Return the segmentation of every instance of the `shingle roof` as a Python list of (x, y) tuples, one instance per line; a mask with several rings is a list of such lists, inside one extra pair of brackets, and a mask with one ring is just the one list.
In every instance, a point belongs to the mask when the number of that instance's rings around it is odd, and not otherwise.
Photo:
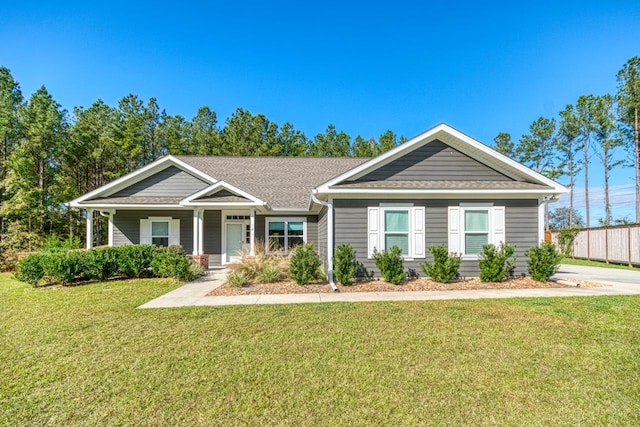
[(131, 196), (124, 197), (108, 197), (91, 199), (80, 203), (83, 204), (94, 204), (98, 203), (107, 204), (148, 204), (152, 205), (157, 204), (177, 204), (185, 198), (183, 197), (153, 197)]
[(552, 188), (547, 186), (523, 181), (484, 181), (480, 180), (442, 181), (396, 181), (388, 180), (386, 181), (370, 181), (348, 182), (332, 186), (331, 188), (342, 189), (346, 188), (351, 189), (434, 189), (455, 190), (459, 189), (488, 190), (501, 190), (510, 189), (525, 190), (529, 189), (534, 190), (547, 190)]
[(317, 186), (365, 162), (369, 158), (317, 158), (295, 157), (235, 157), (217, 156), (213, 157), (191, 156), (174, 156), (178, 159), (214, 178), (230, 184), (268, 203), (274, 209), (307, 209), (312, 191)]

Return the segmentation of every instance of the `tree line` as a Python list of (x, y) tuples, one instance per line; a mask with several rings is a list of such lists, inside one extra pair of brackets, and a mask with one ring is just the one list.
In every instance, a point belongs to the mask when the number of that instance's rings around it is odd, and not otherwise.
[[(310, 138), (288, 122), (280, 126), (262, 114), (255, 115), (240, 107), (220, 125), (216, 112), (207, 106), (202, 106), (191, 120), (179, 115), (171, 115), (159, 106), (156, 97), (146, 101), (133, 94), (126, 95), (113, 107), (99, 99), (88, 108), (76, 107), (70, 112), (63, 109), (43, 85), (26, 100), (17, 82), (6, 67), (0, 68), (0, 253), (32, 250), (41, 246), (48, 235), (63, 238), (84, 235), (82, 213), (67, 209), (65, 203), (139, 168), (164, 155), (302, 156), (373, 157), (406, 141), (389, 130), (377, 138), (352, 137), (330, 124), (324, 132)], [(106, 229), (97, 216), (95, 233), (98, 245), (106, 241)]]
[[(570, 191), (568, 209), (559, 208), (551, 218), (551, 226), (590, 226), (589, 167), (595, 158), (603, 167), (604, 199), (605, 216), (599, 220), (599, 225), (610, 225), (621, 222), (631, 222), (625, 218), (613, 219), (609, 188), (611, 175), (615, 169), (623, 167), (635, 168), (635, 223), (640, 222), (640, 57), (636, 56), (628, 60), (617, 74), (617, 94), (581, 95), (574, 104), (569, 104), (554, 118), (539, 117), (530, 125), (529, 132), (514, 143), (510, 134), (501, 132), (494, 139), (496, 149), (506, 155), (553, 179), (567, 178)], [(579, 178), (584, 179), (585, 197), (585, 223), (574, 207), (574, 188)], [(624, 149), (626, 154), (622, 159), (614, 155), (619, 149)]]

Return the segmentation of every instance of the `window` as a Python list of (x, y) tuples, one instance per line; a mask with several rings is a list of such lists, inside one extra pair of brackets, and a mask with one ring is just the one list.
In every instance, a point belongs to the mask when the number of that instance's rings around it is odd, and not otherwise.
[(306, 218), (266, 218), (266, 225), (267, 239), (269, 244), (269, 248), (274, 251), (281, 251), (288, 254), (294, 247), (306, 243)]
[(402, 249), (402, 255), (409, 256), (409, 212), (406, 208), (405, 210), (384, 210), (384, 248), (389, 249), (395, 246), (397, 246)]
[(169, 246), (169, 229), (170, 225), (169, 221), (157, 221), (153, 220), (155, 221), (151, 221), (151, 244), (158, 246), (162, 246), (166, 247)]
[(462, 203), (458, 206), (448, 206), (448, 245), (449, 251), (458, 253), (469, 259), (477, 259), (478, 255), (482, 253), (483, 246), (487, 244), (498, 244), (505, 241), (505, 206), (493, 206), (489, 203)]
[(402, 255), (407, 258), (425, 258), (425, 207), (415, 207), (409, 204), (381, 204), (380, 207), (368, 207), (368, 240), (369, 258), (372, 258), (374, 249), (380, 251), (390, 249), (394, 246), (398, 246), (402, 251)]
[(142, 244), (152, 244), (158, 246), (180, 245), (180, 220), (169, 217), (150, 217), (146, 218), (140, 219), (139, 227), (140, 236), (138, 241)]
[(488, 209), (478, 210), (464, 210), (464, 226), (465, 254), (481, 254), (483, 245), (489, 244), (489, 213)]

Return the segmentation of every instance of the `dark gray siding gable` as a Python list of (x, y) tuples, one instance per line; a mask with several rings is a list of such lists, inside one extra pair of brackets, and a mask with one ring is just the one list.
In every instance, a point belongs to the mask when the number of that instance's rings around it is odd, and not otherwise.
[(474, 159), (437, 140), (421, 147), (381, 167), (358, 179), (357, 181), (381, 181), (385, 180), (398, 181), (417, 181), (468, 180), (495, 181), (510, 180), (510, 178)]
[[(375, 277), (381, 276), (372, 260), (367, 258), (368, 249), (367, 236), (367, 206), (377, 206), (385, 200), (348, 200), (334, 199), (335, 217), (335, 245), (350, 243), (356, 251), (358, 261), (361, 265), (360, 271), (364, 273), (373, 273)], [(527, 269), (525, 251), (530, 247), (538, 244), (538, 209), (537, 200), (464, 200), (464, 202), (471, 202), (482, 203), (491, 202), (495, 206), (505, 206), (505, 217), (506, 242), (516, 246), (517, 263), (515, 274), (526, 273)], [(416, 206), (425, 206), (425, 232), (426, 247), (448, 243), (448, 206), (458, 206), (461, 200), (393, 200), (399, 203), (412, 203)], [(477, 277), (479, 273), (478, 260), (463, 260), (459, 273), (464, 276)], [(412, 269), (421, 276), (425, 276), (420, 268), (425, 259), (417, 259), (413, 261), (405, 261), (405, 270)], [(427, 260), (431, 259), (430, 253), (427, 252)]]
[(205, 188), (209, 185), (200, 179), (174, 166), (171, 166), (110, 196), (111, 197), (125, 197), (129, 196), (148, 197), (161, 197), (182, 196), (186, 197)]

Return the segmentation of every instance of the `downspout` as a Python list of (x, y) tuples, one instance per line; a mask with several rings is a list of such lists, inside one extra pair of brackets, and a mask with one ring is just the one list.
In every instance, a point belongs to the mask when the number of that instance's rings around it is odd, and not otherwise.
[(333, 279), (333, 257), (334, 235), (334, 214), (333, 203), (320, 200), (312, 193), (311, 197), (314, 202), (328, 208), (327, 217), (327, 273), (329, 284), (335, 292), (340, 292)]

